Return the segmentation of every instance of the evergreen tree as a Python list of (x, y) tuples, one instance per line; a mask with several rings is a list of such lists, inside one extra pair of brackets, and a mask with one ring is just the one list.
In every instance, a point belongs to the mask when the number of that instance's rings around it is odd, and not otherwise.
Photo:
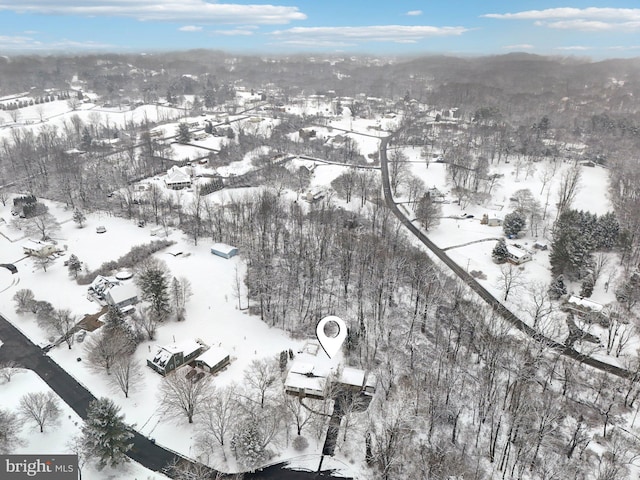
[(109, 305), (105, 318), (107, 325), (109, 329), (113, 328), (117, 328), (121, 327), (124, 321), (124, 314), (120, 310), (120, 309), (112, 305)]
[(564, 275), (558, 275), (554, 281), (550, 286), (548, 292), (550, 298), (556, 300), (567, 293), (566, 287), (564, 283)]
[(82, 269), (82, 264), (76, 255), (72, 254), (71, 254), (68, 260), (68, 265), (67, 263), (69, 275), (73, 275), (75, 279), (76, 277), (77, 279), (78, 274)]
[(595, 284), (594, 278), (592, 273), (588, 273), (584, 278), (581, 287), (580, 296), (587, 298), (592, 295)]
[(166, 269), (160, 262), (148, 261), (138, 276), (138, 284), (142, 293), (142, 298), (151, 303), (151, 311), (158, 319), (162, 320), (166, 318), (171, 311), (169, 293), (169, 284)]
[(128, 441), (133, 437), (130, 427), (123, 422), (124, 416), (120, 414), (120, 409), (109, 398), (101, 398), (90, 402), (87, 412), (87, 418), (82, 429), (84, 444), (87, 452), (98, 459), (98, 467), (102, 470), (106, 465), (115, 466), (128, 460), (126, 453), (134, 445)]
[(594, 233), (595, 249), (609, 250), (612, 249), (617, 243), (620, 232), (620, 225), (614, 213), (608, 212), (598, 218)]
[(205, 133), (210, 134), (214, 133), (213, 132), (213, 126), (211, 122), (207, 121), (206, 123), (205, 121), (205, 127), (204, 129)]
[(191, 139), (191, 135), (189, 131), (189, 127), (188, 124), (181, 122), (183, 123), (179, 123), (178, 127), (177, 136), (177, 142), (183, 144), (184, 144), (188, 143)]
[(78, 209), (75, 209), (72, 217), (74, 222), (77, 223), (81, 229), (84, 225), (85, 220), (86, 222), (86, 217), (83, 212)]
[(492, 257), (495, 263), (505, 263), (508, 259), (509, 255), (506, 243), (504, 239), (500, 239), (496, 244), (492, 252)]
[(574, 210), (565, 210), (559, 217), (554, 226), (551, 250), (549, 258), (553, 275), (565, 274), (570, 278), (582, 278), (591, 262), (591, 251), (593, 244), (592, 236), (588, 230), (591, 224), (591, 220), (581, 212)]
[(89, 129), (85, 126), (82, 132), (81, 143), (81, 147), (85, 150), (91, 149), (90, 148), (92, 144), (92, 138)]
[(239, 464), (248, 469), (252, 469), (264, 463), (269, 456), (262, 440), (262, 436), (254, 417), (250, 416), (238, 430), (233, 437), (231, 442), (231, 446), (235, 453)]
[(503, 228), (504, 232), (508, 237), (515, 236), (526, 227), (526, 222), (522, 215), (517, 212), (513, 212), (506, 215), (503, 222)]

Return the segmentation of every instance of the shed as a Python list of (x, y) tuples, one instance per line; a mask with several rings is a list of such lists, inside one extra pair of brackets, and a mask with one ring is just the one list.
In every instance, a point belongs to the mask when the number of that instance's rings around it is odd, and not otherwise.
[(230, 363), (230, 359), (229, 352), (220, 347), (211, 347), (195, 359), (195, 365), (210, 373), (216, 373)]
[(220, 243), (216, 243), (211, 246), (211, 253), (224, 258), (229, 259), (234, 256), (238, 254), (238, 248), (226, 244)]

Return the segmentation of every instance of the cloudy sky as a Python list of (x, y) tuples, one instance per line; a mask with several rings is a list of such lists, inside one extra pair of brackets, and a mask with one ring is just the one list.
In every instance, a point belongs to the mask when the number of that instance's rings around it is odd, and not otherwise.
[(595, 0), (601, 2), (529, 0), (398, 0), (276, 0), (268, 2), (257, 0), (0, 0), (0, 54), (58, 51), (105, 51), (134, 52), (199, 48), (221, 49), (240, 53), (341, 52), (397, 54), (439, 53), (460, 54), (491, 54), (518, 51), (545, 54), (590, 56), (595, 58), (640, 56), (640, 2), (636, 0)]

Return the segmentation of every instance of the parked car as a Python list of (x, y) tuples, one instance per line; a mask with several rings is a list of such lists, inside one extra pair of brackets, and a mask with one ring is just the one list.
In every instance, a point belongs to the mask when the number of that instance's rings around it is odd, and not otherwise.
[(96, 229), (96, 233), (105, 233), (106, 231), (106, 227), (104, 226), (98, 226)]
[(84, 340), (86, 336), (86, 332), (87, 331), (83, 330), (76, 334), (76, 340), (78, 343), (82, 343)]

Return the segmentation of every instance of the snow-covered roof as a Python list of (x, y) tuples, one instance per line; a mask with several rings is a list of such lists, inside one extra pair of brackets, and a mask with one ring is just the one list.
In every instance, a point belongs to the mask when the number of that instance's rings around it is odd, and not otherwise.
[(164, 369), (164, 368), (171, 357), (172, 353), (161, 347), (159, 347), (152, 359), (152, 363)]
[(119, 283), (115, 278), (98, 275), (92, 282), (87, 289), (97, 292), (95, 293), (103, 293), (114, 285), (118, 285)]
[(126, 301), (135, 297), (137, 297), (137, 290), (134, 284), (129, 283), (125, 284), (115, 285), (110, 288), (107, 293), (113, 303), (116, 304)]
[(223, 243), (215, 243), (211, 245), (211, 249), (224, 254), (230, 254), (237, 248)]
[(196, 358), (196, 360), (201, 362), (211, 368), (215, 367), (229, 357), (229, 353), (224, 348), (218, 347), (211, 347), (203, 353)]
[(198, 350), (202, 348), (200, 344), (194, 340), (186, 340), (179, 343), (170, 344), (163, 347), (165, 350), (172, 354), (182, 352), (184, 356), (187, 356)]
[(47, 247), (52, 247), (56, 246), (54, 244), (49, 242), (31, 239), (29, 239), (25, 241), (26, 242), (22, 245), (24, 249), (25, 249), (38, 251)]
[(313, 364), (305, 362), (293, 361), (284, 383), (285, 387), (296, 389), (303, 389), (307, 391), (312, 391), (318, 393), (322, 393), (325, 389), (327, 382), (327, 378), (324, 371), (318, 372), (316, 368)]
[(525, 250), (517, 247), (513, 245), (507, 245), (507, 250), (510, 255), (515, 258), (521, 258), (527, 255), (531, 255)]
[(585, 298), (578, 296), (571, 295), (568, 299), (567, 302), (598, 313), (603, 311), (604, 309), (603, 305)]
[(164, 183), (169, 184), (186, 183), (191, 181), (190, 175), (184, 171), (184, 170), (177, 166), (173, 166), (168, 170), (166, 178)]
[(347, 385), (353, 385), (351, 386), (361, 387), (364, 385), (365, 377), (365, 371), (351, 367), (344, 367), (340, 375), (339, 379), (340, 383)]

